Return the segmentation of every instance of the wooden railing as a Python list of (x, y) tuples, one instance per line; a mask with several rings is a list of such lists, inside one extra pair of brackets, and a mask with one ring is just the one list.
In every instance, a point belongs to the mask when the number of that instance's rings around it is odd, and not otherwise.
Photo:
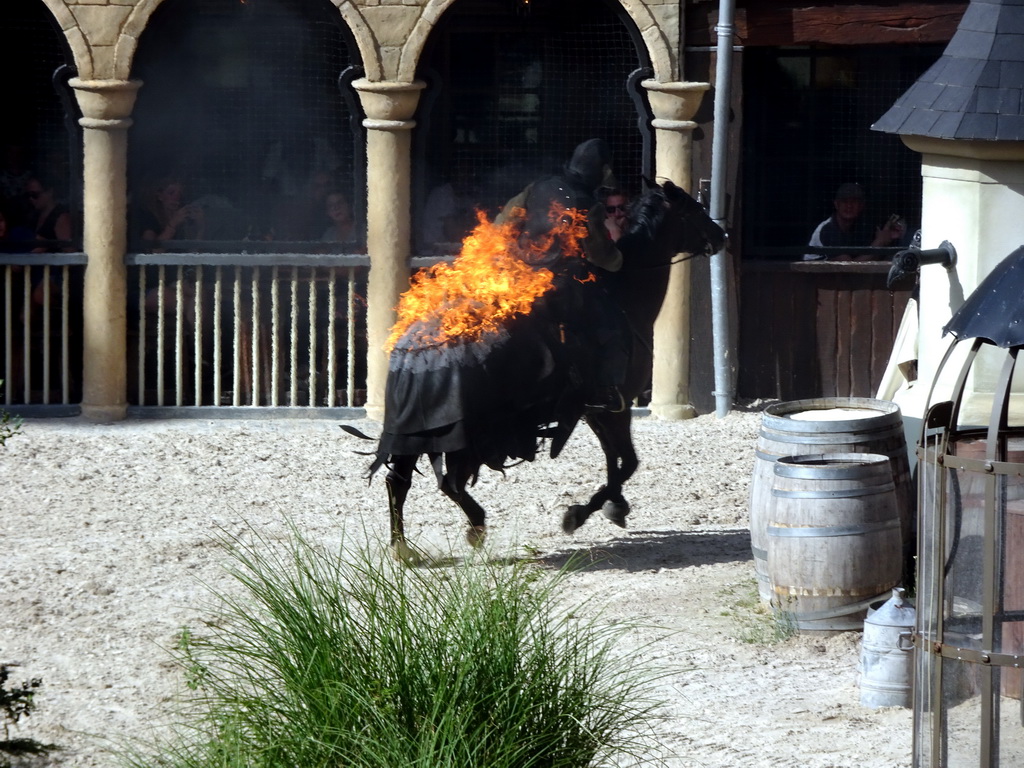
[[(187, 414), (195, 409), (357, 409), (365, 403), (365, 288), (370, 259), (359, 254), (267, 253), (190, 253), (128, 254), (127, 259), (127, 336), (128, 404), (134, 414)], [(4, 381), (0, 402), (17, 410), (62, 414), (77, 409), (82, 390), (82, 308), (85, 254), (0, 254), (0, 376)], [(413, 258), (413, 270), (434, 263), (443, 257)]]
[(3, 381), (1, 402), (6, 405), (38, 405), (63, 413), (81, 400), (82, 336), (81, 303), (85, 256), (81, 253), (35, 254), (0, 254), (0, 377)]
[(787, 400), (822, 397), (873, 397), (883, 376), (910, 293), (909, 289), (891, 290), (885, 285), (891, 261), (805, 261), (744, 260), (740, 285), (740, 315), (738, 396)]
[(129, 403), (139, 406), (216, 406), (316, 407), (361, 406), (365, 396), (365, 283), (368, 270), (366, 257), (299, 254), (191, 254), (139, 254), (129, 257)]

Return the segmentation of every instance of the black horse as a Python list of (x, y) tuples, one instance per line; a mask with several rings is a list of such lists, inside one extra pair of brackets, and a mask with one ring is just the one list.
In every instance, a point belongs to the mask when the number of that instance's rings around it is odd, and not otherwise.
[[(477, 340), (429, 345), (409, 333), (392, 349), (386, 386), (384, 425), (370, 473), (386, 465), (392, 545), (402, 557), (410, 554), (405, 543), (403, 509), (419, 457), (427, 454), (441, 490), (461, 508), (469, 520), (468, 541), (479, 547), (486, 533), (486, 512), (468, 492), (483, 465), (501, 471), (517, 460), (533, 460), (545, 441), (550, 441), (550, 456), (557, 456), (582, 417), (599, 439), (607, 461), (607, 481), (585, 504), (571, 505), (563, 517), (563, 529), (571, 534), (599, 508), (608, 519), (624, 528), (629, 507), (621, 488), (639, 466), (631, 435), (631, 412), (588, 411), (586, 404), (593, 347), (573, 327), (573, 318), (580, 316), (579, 291), (599, 289), (579, 285), (571, 270), (556, 277), (555, 288), (537, 300), (529, 314), (516, 316), (497, 331)], [(661, 186), (651, 184), (631, 209), (631, 229), (618, 243), (624, 257), (623, 269), (603, 279), (611, 298), (623, 311), (632, 335), (631, 352), (622, 394), (630, 402), (648, 386), (652, 362), (653, 325), (667, 291), (670, 265), (679, 254), (708, 255), (721, 249), (727, 236), (698, 203), (670, 181)]]

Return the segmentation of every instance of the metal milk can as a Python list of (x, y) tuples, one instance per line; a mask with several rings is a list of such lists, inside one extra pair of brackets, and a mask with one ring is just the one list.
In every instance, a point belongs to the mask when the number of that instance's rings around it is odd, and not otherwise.
[(863, 706), (874, 708), (891, 706), (912, 707), (913, 632), (916, 618), (914, 607), (905, 600), (905, 590), (898, 587), (893, 590), (891, 598), (875, 611), (869, 613), (864, 623), (860, 669), (860, 701)]

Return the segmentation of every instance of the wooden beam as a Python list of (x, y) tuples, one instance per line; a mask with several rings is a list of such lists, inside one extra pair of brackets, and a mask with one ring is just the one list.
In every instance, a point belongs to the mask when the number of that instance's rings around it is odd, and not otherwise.
[[(857, 4), (838, 3), (811, 6), (798, 5), (792, 0), (751, 0), (736, 9), (736, 44), (746, 46), (912, 44), (949, 42), (967, 6), (967, 2), (937, 2)], [(690, 3), (686, 10), (686, 46), (691, 47), (715, 45), (718, 38), (714, 28), (718, 20), (718, 7), (715, 2)]]

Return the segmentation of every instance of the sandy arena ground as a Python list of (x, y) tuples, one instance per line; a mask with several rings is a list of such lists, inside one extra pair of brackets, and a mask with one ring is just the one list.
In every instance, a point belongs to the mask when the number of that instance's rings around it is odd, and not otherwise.
[[(212, 542), (221, 530), (241, 534), (250, 525), (273, 537), (284, 537), (290, 519), (312, 540), (386, 539), (386, 498), (382, 475), (367, 485), (365, 445), (326, 420), (130, 422), (103, 426), (76, 420), (33, 420), (0, 451), (4, 498), (0, 520), (5, 584), (0, 596), (0, 662), (21, 662), (15, 676), (43, 678), (36, 711), (10, 734), (63, 746), (51, 764), (73, 768), (107, 768), (117, 761), (103, 750), (102, 737), (145, 737), (183, 688), (167, 650), (183, 625), (199, 626), (209, 585), (231, 590), (223, 551)], [(494, 553), (537, 556), (558, 564), (577, 551), (593, 555), (594, 565), (570, 579), (580, 597), (597, 596), (614, 616), (672, 630), (658, 650), (685, 670), (663, 683), (668, 715), (659, 729), (670, 765), (679, 768), (900, 768), (911, 764), (911, 711), (897, 708), (869, 709), (859, 704), (860, 633), (800, 635), (772, 644), (769, 621), (758, 611), (746, 507), (760, 412), (752, 409), (680, 422), (638, 419), (634, 431), (642, 466), (626, 489), (634, 510), (626, 531), (597, 516), (571, 537), (560, 532), (561, 515), (569, 502), (582, 501), (601, 483), (603, 460), (591, 432), (581, 425), (561, 457), (516, 467), (503, 476), (486, 470), (474, 494), (491, 512), (489, 545)], [(423, 477), (414, 488), (408, 504), (408, 535), (416, 545), (438, 555), (466, 555), (461, 514)], [(375, 435), (379, 425), (357, 420), (358, 428)]]

